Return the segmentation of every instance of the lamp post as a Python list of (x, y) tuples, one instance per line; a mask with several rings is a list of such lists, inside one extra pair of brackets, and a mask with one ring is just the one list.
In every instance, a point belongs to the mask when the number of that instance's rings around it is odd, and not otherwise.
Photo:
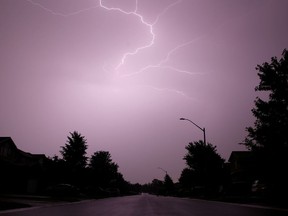
[(167, 171), (160, 167), (157, 168), (160, 169), (164, 172), (165, 172), (167, 176)]
[(189, 119), (184, 118), (180, 118), (180, 120), (184, 120), (188, 121), (194, 125), (202, 131), (204, 136), (204, 143), (206, 146), (206, 139), (205, 128), (202, 128), (195, 123)]

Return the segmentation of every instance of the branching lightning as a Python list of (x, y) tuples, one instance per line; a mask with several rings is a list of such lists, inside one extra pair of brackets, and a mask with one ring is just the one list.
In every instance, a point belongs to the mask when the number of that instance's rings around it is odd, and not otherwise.
[[(169, 51), (165, 57), (165, 58), (156, 64), (152, 65), (148, 65), (133, 73), (125, 74), (119, 74), (118, 70), (124, 65), (126, 61), (129, 56), (137, 55), (142, 50), (151, 48), (154, 45), (156, 36), (154, 32), (154, 27), (158, 22), (161, 16), (165, 14), (170, 8), (182, 2), (182, 0), (175, 1), (174, 3), (170, 4), (158, 15), (153, 23), (146, 22), (142, 14), (138, 14), (138, 0), (135, 0), (135, 10), (130, 12), (125, 11), (120, 8), (108, 7), (103, 4), (103, 0), (99, 0), (100, 7), (110, 11), (117, 11), (122, 13), (126, 15), (133, 15), (139, 19), (143, 25), (145, 25), (149, 30), (151, 37), (151, 39), (149, 43), (143, 46), (138, 47), (133, 51), (127, 52), (123, 54), (119, 64), (115, 67), (115, 71), (118, 76), (122, 77), (133, 76), (152, 68), (157, 68), (166, 69), (174, 71), (178, 73), (184, 73), (190, 75), (200, 74), (200, 73), (188, 71), (171, 66), (165, 65), (168, 61), (173, 53), (178, 50), (184, 47), (188, 46), (198, 39), (195, 39), (179, 45)], [(145, 86), (155, 90), (160, 91), (168, 91), (176, 93), (186, 97), (191, 98), (184, 93), (185, 92), (174, 89), (166, 88), (159, 88), (152, 86)]]
[(153, 30), (153, 24), (151, 24), (145, 21), (143, 16), (137, 12), (138, 10), (138, 0), (134, 1), (136, 2), (135, 9), (134, 11), (130, 12), (125, 11), (120, 8), (108, 7), (103, 4), (103, 0), (99, 0), (100, 7), (101, 7), (109, 11), (117, 11), (127, 15), (133, 15), (140, 19), (141, 23), (146, 26), (149, 30), (151, 35), (151, 40), (147, 45), (136, 48), (134, 51), (125, 53), (122, 57), (120, 62), (115, 68), (116, 71), (124, 64), (127, 57), (133, 55), (135, 55), (140, 51), (144, 49), (146, 49), (152, 46), (153, 46), (155, 39), (155, 34)]
[[(133, 15), (140, 19), (141, 23), (147, 27), (148, 27), (149, 31), (151, 35), (151, 39), (149, 43), (147, 45), (136, 48), (134, 51), (125, 53), (123, 55), (120, 62), (115, 68), (116, 72), (124, 63), (128, 56), (136, 55), (138, 53), (142, 50), (150, 48), (154, 45), (156, 36), (154, 32), (154, 27), (157, 23), (162, 15), (163, 15), (172, 7), (181, 2), (183, 0), (179, 0), (167, 6), (157, 17), (153, 23), (150, 23), (146, 22), (143, 16), (137, 12), (138, 10), (138, 0), (135, 1), (136, 5), (134, 11), (130, 12), (125, 11), (119, 8), (108, 7), (103, 4), (103, 0), (99, 0), (100, 6), (101, 7), (107, 10), (112, 11), (118, 11), (127, 15)], [(138, 72), (132, 74), (136, 74), (144, 71), (150, 68), (154, 68), (159, 67), (178, 71), (178, 72), (190, 74), (195, 74), (188, 71), (178, 69), (174, 67), (168, 66), (163, 66), (163, 64), (169, 60), (171, 54), (177, 50), (192, 43), (192, 41), (188, 42), (180, 45), (168, 52), (165, 59), (161, 60), (158, 64), (154, 65), (150, 65), (146, 66), (138, 71)]]
[(37, 3), (32, 0), (25, 0), (35, 6), (39, 7), (47, 12), (48, 12), (56, 16), (68, 17), (82, 13), (96, 8), (99, 8), (98, 4), (97, 6), (95, 6), (79, 10), (71, 13), (65, 14), (57, 12), (54, 11), (46, 7), (39, 3)]
[[(25, 0), (35, 6), (37, 6), (46, 11), (54, 15), (65, 17), (76, 15), (87, 11), (92, 9), (99, 8), (99, 7), (108, 11), (112, 11), (121, 13), (127, 15), (133, 16), (139, 20), (142, 25), (146, 26), (151, 36), (150, 39), (146, 45), (140, 46), (133, 50), (122, 54), (122, 56), (118, 64), (114, 68), (113, 72), (118, 78), (122, 77), (135, 76), (146, 71), (150, 69), (155, 68), (163, 69), (173, 71), (176, 73), (180, 73), (185, 74), (191, 76), (198, 74), (203, 74), (199, 72), (193, 72), (186, 70), (181, 69), (167, 64), (172, 54), (181, 49), (190, 45), (199, 39), (197, 38), (179, 45), (170, 50), (164, 57), (163, 59), (156, 64), (147, 65), (143, 67), (137, 71), (130, 73), (120, 74), (119, 69), (126, 63), (129, 56), (134, 56), (143, 50), (151, 48), (155, 43), (156, 35), (154, 31), (154, 27), (158, 22), (161, 17), (170, 9), (176, 5), (182, 2), (182, 0), (178, 0), (168, 5), (156, 18), (154, 22), (150, 23), (146, 21), (143, 15), (138, 12), (138, 0), (135, 0), (135, 7), (134, 11), (126, 11), (118, 7), (109, 7), (105, 5), (105, 0), (99, 0), (99, 5), (76, 11), (72, 13), (66, 14), (55, 12), (50, 9), (45, 7), (39, 3), (37, 3), (32, 0)], [(184, 92), (174, 89), (166, 88), (159, 88), (147, 85), (146, 87), (148, 87), (158, 91), (170, 91), (189, 98)], [(108, 71), (105, 69), (106, 73)]]
[(200, 72), (193, 72), (170, 66), (165, 65), (169, 60), (172, 54), (176, 51), (184, 47), (188, 46), (193, 43), (197, 41), (200, 38), (197, 38), (195, 39), (179, 45), (172, 49), (167, 53), (165, 58), (160, 61), (156, 64), (152, 65), (148, 65), (133, 73), (131, 73), (123, 75), (121, 76), (133, 76), (143, 72), (152, 68), (159, 68), (166, 69), (170, 70), (175, 71), (178, 73), (184, 73), (188, 75), (195, 75), (204, 74)]

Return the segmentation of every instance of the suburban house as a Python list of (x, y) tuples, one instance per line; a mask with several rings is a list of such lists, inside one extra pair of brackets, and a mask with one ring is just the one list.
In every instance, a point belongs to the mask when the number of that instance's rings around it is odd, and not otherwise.
[(249, 151), (233, 151), (230, 156), (228, 160), (229, 164), (231, 182), (232, 186), (232, 191), (233, 189), (235, 193), (247, 193), (251, 192), (251, 188), (252, 184), (257, 178), (257, 166), (253, 152)]
[(0, 137), (0, 172), (1, 176), (0, 181), (0, 193), (36, 193), (39, 189), (43, 180), (44, 176), (44, 165), (47, 159), (44, 154), (33, 154), (25, 152), (17, 148), (14, 142), (11, 137)]

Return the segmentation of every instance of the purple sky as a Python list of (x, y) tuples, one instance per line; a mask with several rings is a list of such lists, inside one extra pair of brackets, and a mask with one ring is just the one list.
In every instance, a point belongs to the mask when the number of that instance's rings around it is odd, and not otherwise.
[(256, 95), (254, 88), (259, 82), (255, 66), (280, 55), (284, 48), (288, 48), (288, 1), (283, 0), (105, 0), (53, 0), (0, 0), (0, 97), (1, 101), (0, 116), (0, 136), (11, 136), (18, 147), (24, 151), (35, 153), (43, 153), (48, 156), (59, 155), (60, 146), (65, 144), (67, 135), (74, 130), (78, 131), (88, 139), (88, 157), (95, 151), (104, 150), (110, 152), (114, 161), (120, 166), (120, 171), (127, 181), (144, 183), (149, 182), (155, 178), (163, 179), (165, 173), (159, 167), (167, 171), (176, 182), (186, 164), (183, 158), (186, 152), (185, 147), (189, 142), (203, 139), (203, 132), (187, 121), (180, 121), (179, 117), (185, 117), (206, 128), (207, 141), (217, 146), (218, 152), (227, 160), (232, 150), (245, 150), (238, 143), (243, 141), (246, 135), (245, 127), (252, 125), (254, 121), (251, 111)]

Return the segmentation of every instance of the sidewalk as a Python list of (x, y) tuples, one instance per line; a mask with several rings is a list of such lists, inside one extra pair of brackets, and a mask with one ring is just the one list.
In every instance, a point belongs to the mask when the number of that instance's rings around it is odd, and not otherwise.
[(224, 197), (216, 199), (211, 199), (209, 200), (227, 203), (232, 203), (242, 205), (258, 207), (265, 208), (279, 209), (283, 210), (288, 211), (288, 204), (287, 200), (282, 202), (265, 198), (261, 197), (253, 196), (243, 197), (239, 196), (228, 196)]
[(69, 200), (65, 199), (59, 200), (61, 199), (55, 199), (48, 196), (41, 196), (21, 195), (11, 195), (4, 194), (0, 195), (0, 211), (5, 210), (20, 208), (35, 207), (44, 206), (54, 204), (60, 204), (69, 203), (75, 201), (79, 201), (77, 200)]

